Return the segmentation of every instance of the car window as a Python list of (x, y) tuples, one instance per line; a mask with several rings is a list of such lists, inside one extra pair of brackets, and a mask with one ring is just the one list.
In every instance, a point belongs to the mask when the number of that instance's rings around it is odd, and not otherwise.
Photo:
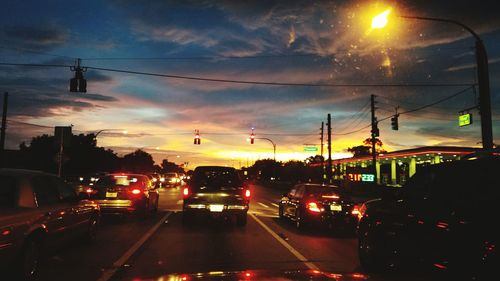
[(113, 176), (106, 176), (102, 178), (99, 179), (96, 183), (96, 185), (101, 186), (132, 186), (136, 185), (141, 184), (143, 178), (139, 177), (126, 175), (115, 175)]
[(242, 182), (237, 173), (233, 170), (227, 169), (214, 170), (206, 169), (195, 170), (192, 180), (193, 188), (200, 190), (233, 190), (238, 189), (242, 187)]
[(293, 198), (294, 197), (296, 193), (297, 187), (295, 187), (291, 189), (288, 195), (289, 198)]
[(60, 202), (60, 195), (57, 187), (51, 179), (50, 177), (46, 176), (37, 176), (32, 178), (32, 183), (36, 197), (36, 200), (39, 207), (43, 207), (52, 205)]
[(12, 208), (17, 206), (18, 195), (18, 191), (17, 182), (15, 178), (11, 176), (0, 175), (0, 208)]
[(300, 186), (297, 190), (294, 197), (298, 199), (302, 198), (304, 196), (305, 188), (304, 186)]

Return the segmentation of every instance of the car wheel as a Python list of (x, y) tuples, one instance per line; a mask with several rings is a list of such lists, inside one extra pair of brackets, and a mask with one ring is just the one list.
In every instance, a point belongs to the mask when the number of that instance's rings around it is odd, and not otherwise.
[(307, 225), (307, 223), (300, 210), (297, 210), (296, 213), (295, 220), (295, 224), (297, 229), (302, 230), (306, 229)]
[(386, 259), (382, 253), (381, 241), (377, 241), (377, 236), (374, 230), (364, 224), (360, 226), (358, 236), (358, 253), (361, 265), (366, 271), (371, 272), (377, 272), (384, 268), (385, 263)]
[(22, 280), (36, 280), (39, 270), (41, 259), (41, 244), (40, 240), (35, 237), (31, 237), (26, 240), (23, 247), (21, 255), (20, 267), (18, 273)]
[(247, 215), (246, 213), (244, 214), (238, 215), (237, 217), (237, 221), (236, 221), (238, 226), (245, 226), (247, 223)]
[(89, 220), (89, 224), (87, 230), (87, 231), (85, 234), (85, 238), (86, 242), (90, 243), (95, 241), (97, 237), (98, 225), (99, 220), (95, 217), (93, 217)]

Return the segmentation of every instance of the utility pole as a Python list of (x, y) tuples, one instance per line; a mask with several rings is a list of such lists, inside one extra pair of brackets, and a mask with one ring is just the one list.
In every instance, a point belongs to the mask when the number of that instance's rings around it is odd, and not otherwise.
[(2, 121), (0, 132), (0, 167), (3, 167), (4, 163), (4, 158), (5, 152), (4, 154), (5, 140), (7, 118), (8, 98), (8, 94), (6, 91), (4, 94), (3, 108)]
[(324, 147), (324, 122), (322, 122), (321, 125), (321, 131), (320, 135), (321, 145), (320, 149), (321, 157), (321, 166), (324, 170), (324, 160), (323, 156), (324, 152), (323, 149), (324, 151), (323, 145)]
[(331, 183), (332, 183), (332, 166), (331, 147), (331, 114), (328, 114), (327, 117), (327, 130), (328, 136), (327, 134), (328, 150), (328, 155), (327, 170), (327, 174), (328, 182)]
[(374, 177), (374, 182), (377, 183), (377, 178), (376, 159), (376, 139), (379, 135), (379, 131), (377, 121), (377, 119), (375, 115), (375, 95), (371, 95), (371, 128), (372, 126), (371, 133), (372, 153), (372, 166)]

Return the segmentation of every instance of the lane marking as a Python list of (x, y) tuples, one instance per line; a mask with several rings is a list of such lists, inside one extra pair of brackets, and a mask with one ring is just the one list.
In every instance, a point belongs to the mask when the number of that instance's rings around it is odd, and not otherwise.
[(266, 208), (269, 208), (269, 206), (267, 206), (267, 205), (260, 202), (258, 202), (258, 204)]
[(299, 252), (294, 248), (287, 242), (277, 234), (263, 222), (253, 214), (249, 212), (250, 217), (251, 217), (263, 228), (281, 244), (299, 260), (304, 263), (304, 265), (310, 269), (315, 270), (320, 270), (315, 264), (309, 261)]
[(152, 227), (130, 248), (116, 261), (113, 264), (112, 268), (105, 270), (101, 276), (97, 281), (106, 281), (110, 280), (113, 276), (130, 257), (150, 238), (158, 229), (168, 218), (172, 213), (171, 211), (161, 218), (159, 222), (158, 222)]
[(270, 204), (276, 207), (279, 207), (279, 205), (275, 203), (272, 203)]

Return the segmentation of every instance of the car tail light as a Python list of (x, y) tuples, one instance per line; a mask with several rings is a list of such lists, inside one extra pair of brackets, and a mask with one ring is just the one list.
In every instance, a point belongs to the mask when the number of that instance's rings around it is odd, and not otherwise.
[(311, 202), (307, 203), (306, 208), (311, 212), (316, 213), (320, 213), (325, 210), (322, 208), (320, 208), (319, 204), (315, 202)]
[(334, 194), (331, 194), (327, 195), (322, 195), (322, 198), (329, 199), (339, 199), (340, 197), (338, 195)]
[(359, 217), (361, 213), (358, 206), (356, 205), (355, 205), (352, 210), (351, 213), (352, 215), (357, 216)]
[(141, 193), (141, 190), (136, 188), (134, 189), (133, 190), (132, 188), (131, 193), (136, 195)]
[(95, 191), (91, 188), (88, 188), (84, 191), (86, 191), (86, 193), (90, 194), (94, 192)]
[(245, 192), (245, 198), (250, 198), (251, 194), (251, 191), (248, 189), (246, 189)]
[(189, 187), (184, 187), (183, 190), (183, 194), (184, 198), (188, 197), (190, 194), (190, 192)]

